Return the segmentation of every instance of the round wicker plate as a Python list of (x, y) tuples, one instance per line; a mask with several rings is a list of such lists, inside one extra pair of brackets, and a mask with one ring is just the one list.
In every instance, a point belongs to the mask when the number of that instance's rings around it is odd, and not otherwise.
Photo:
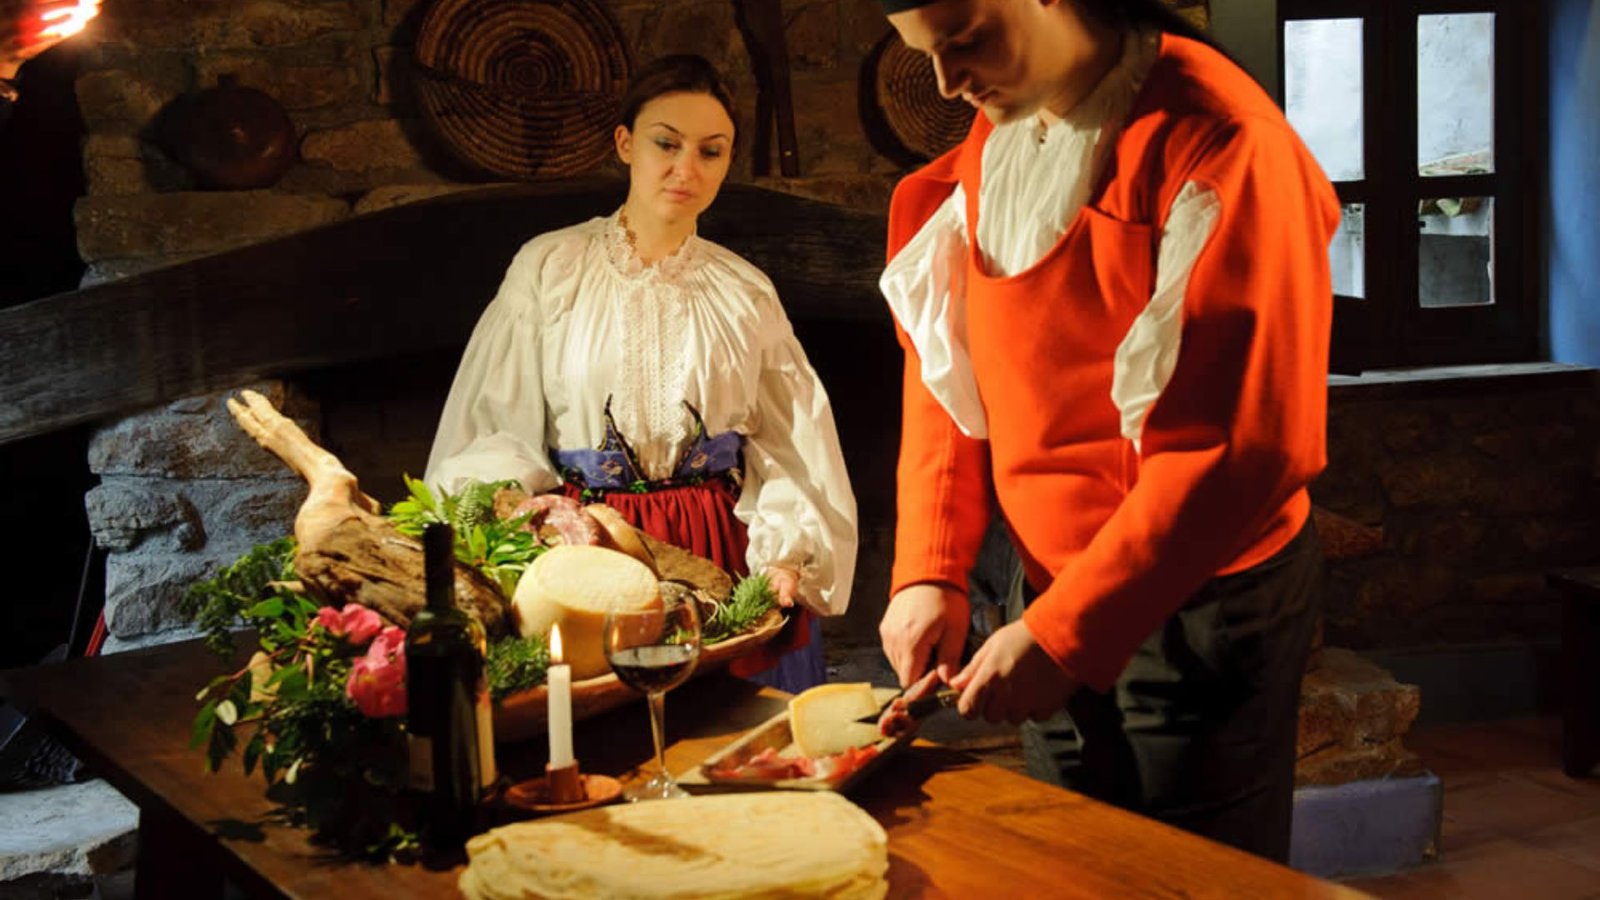
[(892, 137), (907, 150), (924, 159), (932, 159), (949, 150), (965, 138), (973, 122), (974, 109), (959, 99), (947, 100), (940, 95), (933, 65), (927, 57), (906, 47), (892, 29), (875, 49), (871, 57), (875, 62), (874, 82), (876, 104)]
[(450, 149), (466, 163), (503, 178), (526, 180), (565, 177), (593, 170), (611, 154), (617, 104), (633, 68), (619, 26), (597, 0), (437, 0), (422, 20), (416, 43), (419, 91), (426, 117)]

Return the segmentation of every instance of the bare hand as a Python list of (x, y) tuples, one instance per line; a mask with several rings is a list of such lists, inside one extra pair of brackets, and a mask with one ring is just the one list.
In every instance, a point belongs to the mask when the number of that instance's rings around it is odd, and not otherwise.
[(903, 686), (908, 686), (925, 672), (931, 660), (938, 671), (940, 680), (948, 680), (958, 667), (970, 622), (970, 602), (962, 592), (942, 584), (922, 583), (905, 587), (894, 595), (879, 626), (880, 637), (885, 654)]
[(1044, 720), (1058, 712), (1079, 685), (1046, 654), (1022, 621), (1005, 625), (988, 638), (968, 665), (950, 681), (951, 687), (963, 691), (956, 708), (966, 718), (981, 717), (992, 722), (1006, 721), (1017, 725), (1027, 719)]
[(791, 568), (780, 566), (767, 566), (762, 573), (767, 577), (769, 584), (777, 596), (777, 600), (780, 607), (788, 608), (794, 606), (798, 594), (799, 584), (799, 574)]
[(901, 695), (893, 700), (880, 716), (878, 725), (880, 734), (886, 737), (896, 737), (916, 728), (918, 723), (910, 714), (909, 707), (911, 703), (928, 696), (938, 689), (942, 683), (937, 670), (932, 670), (904, 690)]

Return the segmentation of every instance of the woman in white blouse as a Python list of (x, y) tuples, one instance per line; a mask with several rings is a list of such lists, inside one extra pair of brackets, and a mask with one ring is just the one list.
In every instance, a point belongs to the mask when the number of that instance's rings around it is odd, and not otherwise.
[[(617, 213), (535, 237), (521, 248), (471, 337), (442, 415), (424, 480), (436, 488), (454, 492), (469, 480), (517, 480), (531, 493), (555, 491), (610, 505), (654, 537), (694, 551), (735, 573), (766, 572), (783, 604), (821, 615), (842, 614), (849, 600), (857, 545), (856, 510), (826, 394), (809, 364), (768, 278), (744, 259), (696, 234), (697, 217), (711, 204), (727, 174), (735, 145), (734, 103), (714, 68), (698, 56), (669, 56), (641, 68), (624, 96), (615, 138), (618, 155), (630, 170), (630, 190)], [(803, 615), (795, 636), (806, 644), (757, 678), (793, 691), (825, 681), (817, 620)]]

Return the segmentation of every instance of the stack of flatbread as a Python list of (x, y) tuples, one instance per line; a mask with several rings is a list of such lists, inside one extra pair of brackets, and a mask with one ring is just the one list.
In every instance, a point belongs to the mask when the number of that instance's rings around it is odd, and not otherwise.
[(470, 900), (510, 898), (737, 898), (823, 896), (834, 898), (883, 898), (887, 891), (887, 838), (879, 824), (851, 802), (830, 792), (774, 792), (707, 796), (607, 807), (497, 828), (468, 841), (469, 864), (458, 884)]

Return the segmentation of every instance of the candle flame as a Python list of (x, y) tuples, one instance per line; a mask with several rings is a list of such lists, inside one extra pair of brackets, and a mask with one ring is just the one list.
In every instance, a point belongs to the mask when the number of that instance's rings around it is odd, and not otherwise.
[(39, 18), (47, 25), (40, 33), (41, 37), (52, 38), (66, 38), (81, 32), (89, 22), (99, 14), (101, 0), (78, 0), (75, 6), (42, 12)]
[(551, 628), (551, 633), (549, 641), (549, 655), (551, 664), (561, 664), (563, 660), (561, 636), (559, 628), (559, 625), (553, 624)]

